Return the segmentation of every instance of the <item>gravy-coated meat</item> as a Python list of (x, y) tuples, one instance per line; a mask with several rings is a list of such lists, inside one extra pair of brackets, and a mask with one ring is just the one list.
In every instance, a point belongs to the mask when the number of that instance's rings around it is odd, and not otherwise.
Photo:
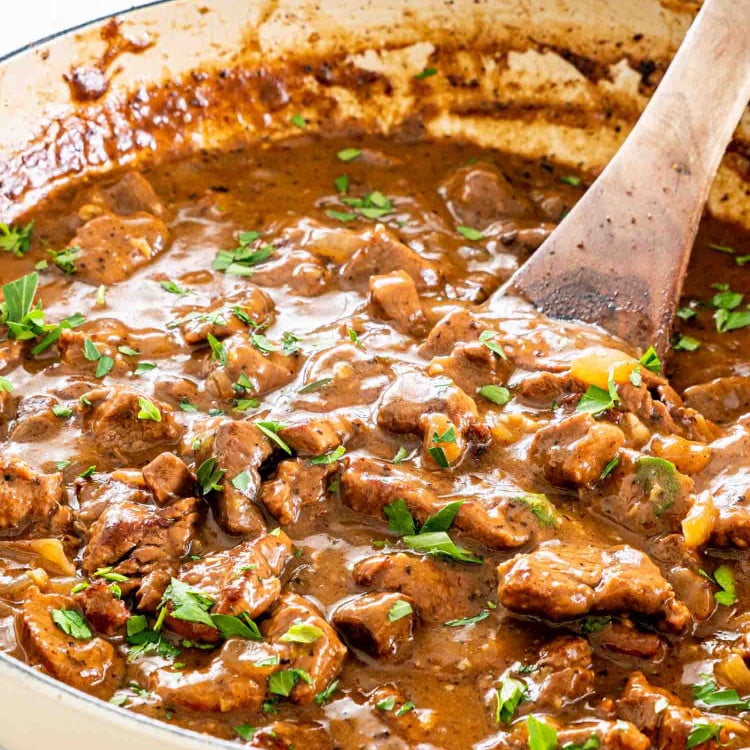
[[(315, 134), (312, 121), (292, 138), (148, 163), (61, 186), (0, 232), (0, 646), (36, 669), (119, 707), (251, 748), (281, 750), (712, 750), (750, 746), (750, 353), (748, 231), (705, 217), (692, 258), (671, 352), (661, 359), (580, 322), (551, 320), (519, 299), (490, 297), (572, 208), (594, 175), (508, 156), (453, 140), (420, 140), (417, 128), (386, 137), (357, 134), (353, 112), (347, 133)], [(306, 104), (267, 71), (254, 85), (285, 121)], [(314, 69), (325, 96), (338, 97), (339, 86)]]

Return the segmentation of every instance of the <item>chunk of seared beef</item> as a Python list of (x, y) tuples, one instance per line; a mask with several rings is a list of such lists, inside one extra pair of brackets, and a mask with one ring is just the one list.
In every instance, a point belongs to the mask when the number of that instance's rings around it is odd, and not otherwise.
[(481, 342), (472, 342), (464, 344), (457, 344), (451, 354), (447, 356), (433, 358), (426, 372), (433, 377), (445, 376), (451, 379), (457, 386), (468, 394), (476, 394), (482, 386), (490, 384), (501, 384), (506, 383), (513, 369), (513, 364), (509, 361), (498, 356), (494, 353)]
[(397, 239), (393, 233), (380, 223), (374, 227), (362, 230), (359, 234), (359, 247), (347, 261), (340, 267), (339, 274), (342, 285), (346, 288), (366, 288), (370, 277), (403, 270), (413, 281), (419, 292), (437, 287), (441, 280), (441, 275), (436, 265), (421, 256), (415, 251)]
[(515, 613), (535, 615), (557, 622), (582, 617), (589, 614), (632, 613), (657, 619), (662, 627), (672, 632), (682, 632), (691, 620), (689, 610), (675, 595), (674, 591), (651, 560), (643, 553), (625, 544), (606, 548), (548, 540), (531, 553), (520, 554), (498, 566), (499, 583), (498, 592), (501, 603)]
[(130, 616), (130, 612), (124, 602), (115, 596), (108, 583), (102, 580), (96, 580), (83, 590), (78, 592), (74, 596), (76, 602), (80, 607), (86, 619), (97, 631), (106, 635), (112, 635), (123, 626)]
[(434, 413), (446, 414), (462, 435), (483, 439), (487, 437), (487, 429), (480, 423), (476, 402), (462, 390), (445, 378), (427, 376), (416, 370), (405, 374), (385, 390), (381, 399), (377, 417), (379, 427), (397, 433), (414, 433), (421, 434), (424, 415)]
[(90, 220), (80, 227), (68, 246), (81, 248), (75, 256), (76, 276), (89, 283), (111, 285), (129, 278), (137, 269), (145, 265), (165, 250), (168, 242), (168, 232), (164, 223), (159, 219), (147, 213), (138, 212), (126, 217), (105, 213)]
[(340, 408), (370, 403), (376, 400), (393, 379), (395, 375), (387, 362), (349, 343), (332, 346), (311, 357), (305, 379), (305, 385), (323, 381), (321, 386), (310, 392), (296, 395), (293, 406), (315, 413), (326, 413), (331, 419), (330, 411)]
[(353, 579), (359, 586), (403, 593), (416, 602), (418, 613), (426, 622), (443, 622), (465, 616), (472, 608), (472, 597), (474, 593), (474, 585), (470, 576), (458, 567), (451, 567), (427, 558), (399, 552), (372, 556), (358, 562), (353, 569)]
[(250, 749), (266, 750), (334, 750), (334, 745), (325, 727), (318, 723), (306, 723), (295, 721), (275, 721), (268, 725), (257, 729), (249, 745)]
[[(296, 703), (304, 704), (313, 702), (316, 695), (322, 691), (338, 676), (347, 653), (346, 647), (342, 644), (335, 631), (328, 623), (320, 612), (311, 602), (299, 595), (288, 593), (282, 596), (269, 619), (262, 624), (263, 636), (273, 643), (285, 643), (286, 649), (282, 662), (285, 668), (302, 669), (310, 676), (310, 682), (299, 680), (290, 694), (290, 699)], [(297, 624), (307, 624), (323, 632), (313, 643), (286, 642), (281, 640), (291, 627)]]
[[(669, 750), (683, 750), (688, 746), (687, 741), (697, 722), (708, 723), (712, 721), (711, 717), (704, 715), (697, 709), (685, 706), (676, 695), (667, 690), (651, 686), (641, 672), (633, 672), (630, 677), (621, 697), (616, 703), (616, 710), (618, 717), (633, 724), (650, 739), (653, 747)], [(716, 750), (727, 740), (723, 729), (719, 741), (711, 740), (700, 744), (701, 750)]]
[(201, 502), (194, 498), (184, 498), (163, 509), (126, 499), (106, 508), (91, 526), (89, 539), (83, 551), (82, 568), (89, 576), (102, 567), (112, 567), (116, 572), (129, 577), (129, 582), (120, 584), (124, 593), (138, 586), (139, 607), (149, 610), (156, 606), (171, 575), (176, 569), (180, 559), (186, 554), (195, 535), (201, 512)]
[(22, 535), (26, 538), (52, 536), (63, 533), (70, 525), (72, 518), (70, 509), (64, 503), (63, 473), (46, 474), (38, 472), (22, 461), (7, 458), (0, 461), (0, 538), (14, 538)]
[(195, 477), (182, 460), (172, 453), (164, 452), (143, 467), (142, 472), (145, 483), (158, 505), (166, 505), (180, 498), (195, 496), (197, 487)]
[[(562, 725), (545, 715), (542, 720), (547, 724), (554, 727), (557, 732), (557, 746), (568, 748), (597, 748), (597, 750), (650, 750), (652, 746), (650, 740), (631, 723), (621, 720), (616, 721), (605, 719), (587, 719), (567, 725)], [(529, 747), (526, 721), (517, 723), (510, 732), (502, 733), (492, 744), (484, 745), (484, 750), (525, 750)], [(660, 746), (660, 750), (679, 750), (675, 746)]]
[[(362, 456), (347, 459), (340, 481), (341, 502), (356, 512), (383, 518), (383, 508), (398, 499), (403, 500), (409, 510), (421, 524), (447, 504), (436, 496), (429, 483), (418, 473), (380, 460)], [(492, 498), (481, 495), (461, 497), (463, 502), (454, 520), (454, 525), (468, 536), (496, 549), (510, 549), (518, 547), (537, 537), (543, 528), (529, 505), (511, 496), (501, 494)], [(451, 500), (457, 499), (451, 489)]]
[[(212, 458), (216, 460), (215, 467), (226, 472), (220, 489), (213, 494), (211, 500), (218, 523), (225, 531), (235, 534), (252, 534), (257, 536), (267, 530), (262, 512), (256, 502), (261, 481), (258, 470), (261, 465), (272, 453), (272, 446), (263, 433), (249, 421), (225, 420), (218, 427), (200, 436), (201, 446), (197, 456), (198, 465)], [(245, 489), (237, 488), (232, 480), (244, 472), (245, 481), (239, 485)]]
[(532, 406), (551, 408), (553, 403), (563, 402), (566, 397), (586, 391), (586, 385), (569, 374), (543, 371), (526, 375), (515, 384), (514, 393), (515, 397)]
[[(389, 682), (375, 689), (369, 696), (368, 702), (378, 719), (388, 726), (390, 731), (375, 735), (376, 743), (363, 745), (371, 750), (382, 745), (388, 750), (402, 750), (407, 747), (424, 748), (450, 747), (442, 737), (453, 738), (456, 731), (451, 727), (441, 727), (437, 719), (436, 712), (428, 708), (422, 708), (410, 705), (405, 694), (394, 684)], [(385, 711), (377, 707), (383, 703), (387, 705), (393, 701), (393, 709)], [(389, 739), (395, 740), (390, 744), (385, 744)]]
[(140, 212), (147, 212), (159, 217), (163, 212), (163, 206), (158, 196), (152, 186), (145, 177), (136, 171), (127, 171), (113, 184), (102, 188), (93, 195), (93, 203), (104, 203), (112, 212), (121, 216), (131, 215)]
[(337, 470), (336, 465), (311, 465), (308, 461), (295, 459), (279, 462), (274, 478), (263, 483), (260, 490), (260, 500), (267, 510), (284, 527), (296, 521), (302, 508), (311, 505), (316, 505), (326, 500), (327, 490), (332, 476)]
[(604, 624), (601, 630), (595, 628), (587, 636), (590, 642), (598, 648), (624, 655), (644, 659), (655, 659), (664, 654), (666, 649), (664, 641), (656, 633), (640, 630), (627, 618), (621, 618)]
[(457, 223), (479, 230), (486, 229), (495, 222), (532, 215), (533, 211), (531, 203), (515, 189), (508, 178), (492, 165), (481, 163), (460, 168), (440, 185), (439, 191)]
[[(182, 582), (212, 599), (214, 603), (210, 611), (215, 614), (246, 615), (256, 618), (270, 608), (277, 600), (281, 592), (281, 576), (287, 564), (292, 558), (292, 542), (282, 531), (277, 534), (267, 534), (252, 541), (244, 542), (230, 549), (208, 555), (197, 560), (183, 564), (176, 576)], [(204, 624), (177, 619), (170, 614), (172, 609), (168, 607), (167, 622), (170, 629), (192, 640), (219, 641), (219, 631)]]
[(631, 530), (647, 536), (652, 536), (659, 533), (677, 532), (681, 530), (681, 522), (692, 508), (694, 485), (693, 480), (677, 471), (667, 463), (661, 463), (653, 457), (640, 455), (631, 451), (621, 450), (619, 454), (620, 462), (605, 482), (595, 487), (579, 486), (579, 498), (582, 504), (593, 509), (597, 513)]
[(86, 404), (84, 424), (101, 449), (128, 463), (141, 463), (176, 445), (183, 432), (183, 428), (175, 422), (173, 409), (165, 404), (151, 400), (161, 416), (159, 421), (138, 418), (141, 408), (141, 401), (145, 396), (137, 391), (124, 387), (117, 386), (110, 388), (100, 388), (84, 394), (82, 403)]
[(297, 248), (283, 248), (278, 244), (278, 251), (275, 256), (254, 269), (253, 279), (258, 284), (265, 287), (274, 287), (287, 286), (292, 293), (306, 297), (316, 296), (322, 294), (329, 288), (331, 280), (331, 271), (327, 268), (326, 264), (305, 249)]
[(446, 356), (451, 354), (457, 344), (471, 342), (478, 340), (482, 332), (489, 329), (489, 326), (467, 310), (462, 309), (454, 312), (447, 313), (432, 329), (423, 344), (419, 347), (419, 352), (423, 357)]
[(146, 504), (150, 501), (151, 497), (147, 491), (141, 473), (136, 471), (120, 470), (108, 474), (102, 473), (95, 473), (89, 477), (76, 479), (75, 490), (79, 507), (76, 513), (76, 521), (83, 526), (84, 533), (88, 533), (92, 524), (97, 520), (106, 509), (123, 501), (128, 500), (138, 504)]
[(417, 337), (422, 336), (426, 329), (426, 321), (414, 280), (403, 269), (379, 276), (371, 276), (369, 281), (370, 295), (370, 305), (375, 315), (391, 322), (395, 328), (403, 333)]
[(699, 412), (708, 419), (721, 424), (732, 422), (750, 411), (750, 376), (744, 375), (734, 375), (715, 379), (711, 381), (691, 386), (685, 389), (684, 396), (686, 406)]
[(78, 610), (72, 598), (56, 594), (43, 594), (34, 586), (26, 592), (21, 614), (19, 638), (30, 661), (40, 665), (52, 676), (72, 686), (101, 698), (108, 699), (119, 685), (126, 674), (124, 659), (109, 642), (99, 637), (80, 639), (67, 635), (52, 620), (52, 611), (65, 609)]
[(277, 645), (264, 642), (255, 642), (238, 638), (230, 638), (219, 650), (206, 667), (193, 669), (170, 670), (165, 668), (153, 670), (149, 676), (149, 689), (156, 693), (167, 705), (189, 710), (224, 713), (237, 710), (259, 711), (266, 694), (266, 684), (269, 676), (280, 669), (279, 660), (282, 651)]
[[(370, 592), (346, 600), (335, 609), (332, 615), (333, 623), (351, 645), (377, 658), (396, 656), (411, 640), (416, 617), (416, 603), (409, 597), (403, 594), (384, 592)], [(399, 606), (408, 613), (402, 615), (399, 612)]]
[(218, 339), (224, 339), (233, 334), (247, 331), (247, 318), (257, 325), (268, 325), (273, 322), (275, 310), (273, 301), (265, 292), (255, 285), (249, 284), (240, 293), (222, 298), (219, 304), (207, 309), (186, 308), (185, 312), (177, 311), (182, 322), (180, 326), (185, 341), (190, 344), (198, 344), (206, 341), (209, 334)]
[(582, 413), (569, 416), (537, 431), (532, 442), (529, 455), (531, 459), (542, 467), (545, 476), (552, 484), (574, 486), (590, 484), (600, 479), (602, 473), (609, 462), (617, 456), (625, 441), (625, 437), (621, 430), (611, 424), (595, 421), (591, 414)]
[(18, 443), (39, 443), (52, 440), (63, 427), (64, 421), (55, 415), (53, 408), (61, 404), (56, 398), (43, 395), (36, 395), (22, 398), (18, 403), (15, 416), (8, 428), (8, 437), (10, 441)]
[(221, 399), (237, 398), (237, 392), (233, 386), (241, 379), (250, 383), (252, 387), (243, 386), (248, 396), (261, 397), (294, 380), (303, 358), (297, 353), (288, 355), (279, 351), (263, 352), (259, 349), (241, 332), (228, 337), (222, 344), (226, 360), (225, 364), (212, 353), (206, 360), (207, 373), (206, 386), (209, 393)]
[(279, 431), (279, 435), (295, 453), (312, 456), (319, 456), (336, 448), (341, 445), (350, 428), (350, 422), (343, 417), (334, 415), (324, 417), (306, 416), (294, 417)]

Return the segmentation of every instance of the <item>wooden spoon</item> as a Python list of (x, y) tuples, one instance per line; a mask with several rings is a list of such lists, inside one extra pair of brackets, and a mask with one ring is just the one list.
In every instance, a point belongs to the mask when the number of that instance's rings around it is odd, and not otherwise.
[(661, 356), (666, 352), (690, 254), (709, 189), (726, 148), (750, 98), (750, 0), (707, 0), (698, 14), (651, 101), (617, 154), (553, 233), (497, 293), (519, 293), (550, 317), (596, 323), (642, 350), (653, 344)]

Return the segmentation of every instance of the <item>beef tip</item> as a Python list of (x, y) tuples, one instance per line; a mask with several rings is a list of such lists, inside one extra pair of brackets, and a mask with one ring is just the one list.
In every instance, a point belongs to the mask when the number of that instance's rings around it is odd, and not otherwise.
[[(351, 645), (375, 657), (379, 658), (397, 655), (411, 640), (416, 614), (416, 602), (402, 594), (382, 592), (370, 592), (348, 599), (334, 610), (331, 620)], [(393, 608), (403, 601), (412, 608), (411, 612), (394, 620), (390, 615)]]
[(94, 202), (102, 202), (112, 212), (121, 216), (126, 216), (142, 212), (146, 212), (156, 216), (161, 216), (163, 212), (163, 206), (160, 199), (147, 179), (136, 171), (127, 171), (113, 184), (104, 188), (94, 196)]
[(259, 266), (254, 267), (253, 279), (258, 284), (265, 287), (287, 286), (292, 293), (306, 297), (312, 297), (322, 294), (330, 287), (331, 273), (326, 264), (312, 254), (303, 249), (287, 249), (277, 244), (277, 255)]
[[(599, 720), (591, 722), (578, 722), (572, 725), (564, 727), (558, 730), (558, 742), (561, 747), (572, 747), (579, 746), (584, 747), (594, 736), (598, 741), (597, 750), (650, 750), (651, 744), (648, 738), (643, 734), (631, 723), (624, 721)], [(668, 750), (667, 747), (660, 746), (664, 750)]]
[(539, 189), (532, 190), (530, 194), (531, 199), (546, 218), (554, 222), (559, 222), (570, 210), (580, 197), (581, 193), (581, 188), (565, 185), (561, 185), (555, 188), (545, 187), (543, 190)]
[(101, 515), (104, 510), (126, 500), (141, 504), (147, 504), (151, 498), (145, 487), (141, 473), (136, 471), (118, 470), (110, 474), (102, 473), (96, 473), (89, 477), (76, 479), (75, 490), (79, 508), (76, 514), (76, 519), (83, 527), (87, 534), (91, 526)]
[(113, 567), (114, 571), (130, 578), (129, 582), (120, 584), (124, 593), (138, 586), (139, 607), (146, 609), (152, 608), (164, 592), (158, 588), (167, 584), (171, 572), (175, 570), (180, 560), (188, 551), (196, 532), (200, 517), (200, 502), (194, 498), (185, 498), (163, 508), (157, 508), (128, 500), (107, 507), (93, 524), (88, 542), (83, 551), (82, 568), (89, 576), (102, 567)]
[[(201, 437), (201, 445), (197, 458), (198, 465), (214, 457), (216, 468), (224, 470), (226, 474), (219, 490), (212, 495), (212, 503), (219, 525), (227, 532), (235, 534), (247, 533), (257, 536), (267, 530), (262, 513), (255, 501), (262, 481), (258, 472), (260, 466), (272, 453), (272, 446), (262, 432), (250, 422), (226, 420), (217, 427)], [(246, 476), (246, 489), (239, 489), (231, 481), (244, 471)]]
[[(274, 319), (275, 307), (272, 299), (257, 286), (248, 284), (240, 294), (232, 295), (222, 298), (221, 303), (206, 310), (191, 308), (185, 311), (177, 311), (182, 322), (180, 326), (185, 341), (190, 344), (198, 344), (206, 341), (209, 333), (218, 339), (223, 339), (246, 330), (247, 326), (246, 317), (259, 326), (271, 324)], [(236, 308), (242, 313), (242, 318), (234, 312)]]
[(141, 410), (140, 400), (145, 397), (135, 390), (117, 386), (117, 387), (97, 389), (84, 394), (84, 402), (91, 405), (86, 407), (84, 424), (99, 446), (123, 461), (139, 463), (155, 456), (165, 448), (174, 447), (182, 436), (183, 428), (175, 422), (172, 408), (160, 402), (152, 402), (160, 414), (160, 421), (139, 419), (138, 415)]
[(708, 419), (721, 424), (732, 422), (750, 411), (750, 376), (735, 375), (715, 379), (709, 382), (691, 386), (685, 389), (684, 396), (686, 406), (699, 412)]
[(359, 247), (340, 269), (339, 273), (342, 285), (346, 288), (365, 288), (372, 276), (388, 274), (397, 271), (402, 271), (412, 279), (418, 292), (436, 288), (442, 279), (439, 269), (430, 261), (422, 257), (408, 246), (398, 240), (393, 233), (378, 223), (375, 227), (362, 230), (358, 235), (356, 243)]
[(542, 711), (559, 712), (561, 708), (592, 694), (594, 690), (595, 673), (593, 669), (591, 648), (585, 639), (571, 636), (560, 636), (553, 639), (541, 649), (538, 660), (531, 670), (510, 668), (514, 678), (527, 685), (528, 693), (527, 699), (519, 707), (519, 713)]
[(569, 374), (565, 373), (543, 372), (538, 372), (524, 376), (515, 384), (514, 393), (515, 397), (532, 406), (550, 408), (553, 403), (560, 403), (568, 395), (585, 392), (586, 385)]
[(104, 326), (95, 332), (75, 329), (63, 329), (57, 342), (62, 362), (78, 373), (85, 373), (93, 377), (97, 369), (98, 362), (87, 359), (85, 352), (86, 341), (90, 340), (94, 344), (101, 355), (110, 357), (114, 362), (111, 372), (112, 375), (125, 375), (131, 370), (130, 366), (125, 359), (118, 351), (118, 347), (122, 341), (121, 334), (125, 331), (118, 326)]
[[(651, 740), (653, 746), (667, 750), (682, 750), (687, 747), (687, 740), (694, 727), (696, 720), (710, 721), (710, 717), (704, 715), (697, 709), (684, 706), (678, 698), (669, 691), (651, 686), (641, 672), (633, 672), (630, 677), (621, 697), (615, 705), (618, 717), (633, 724)], [(700, 744), (706, 750), (717, 750), (721, 745), (714, 741)], [(721, 737), (721, 743), (726, 742), (726, 737)]]
[(540, 616), (555, 622), (582, 617), (590, 613), (633, 613), (656, 618), (665, 629), (678, 634), (686, 628), (691, 619), (688, 608), (677, 599), (673, 589), (662, 576), (655, 564), (644, 553), (626, 545), (605, 548), (547, 540), (531, 553), (518, 555), (498, 566), (499, 583), (498, 592), (501, 603), (513, 612)]
[(130, 612), (124, 602), (116, 597), (106, 582), (101, 579), (92, 583), (88, 587), (74, 595), (75, 600), (82, 610), (86, 619), (99, 632), (109, 636), (113, 635), (123, 626), (130, 616)]
[(129, 278), (137, 269), (145, 265), (165, 250), (168, 240), (168, 230), (161, 220), (147, 213), (140, 212), (124, 218), (106, 212), (90, 220), (80, 227), (68, 246), (81, 248), (75, 256), (77, 276), (88, 283), (111, 285)]
[(303, 507), (319, 504), (325, 500), (331, 477), (337, 470), (336, 465), (311, 465), (306, 461), (296, 459), (283, 461), (278, 464), (274, 478), (261, 484), (260, 501), (283, 527), (295, 523)]
[(375, 315), (392, 322), (395, 328), (403, 333), (420, 338), (425, 333), (426, 327), (426, 321), (414, 280), (403, 269), (382, 275), (370, 277), (370, 304)]
[(294, 405), (307, 411), (328, 414), (334, 409), (374, 402), (394, 378), (394, 374), (387, 362), (348, 343), (334, 346), (312, 357), (305, 379), (307, 385), (320, 380), (329, 381), (312, 392), (296, 396)]
[(29, 659), (42, 666), (52, 676), (74, 687), (106, 700), (113, 694), (125, 675), (125, 666), (123, 658), (109, 642), (97, 636), (87, 639), (77, 639), (64, 633), (52, 620), (51, 611), (63, 609), (76, 610), (75, 602), (69, 597), (56, 594), (42, 594), (35, 586), (28, 590), (22, 609), (19, 637)]
[[(398, 499), (402, 500), (420, 523), (440, 510), (446, 503), (437, 497), (427, 482), (418, 474), (382, 461), (362, 456), (358, 456), (347, 460), (340, 482), (341, 501), (356, 512), (376, 517), (383, 517), (383, 508)], [(453, 525), (468, 536), (496, 549), (512, 549), (527, 543), (538, 534), (539, 522), (529, 506), (510, 497), (489, 498), (479, 496), (464, 498)]]
[(559, 485), (584, 485), (596, 482), (609, 462), (616, 457), (625, 440), (623, 432), (613, 425), (595, 421), (591, 414), (582, 413), (572, 415), (541, 429), (535, 434), (529, 453), (531, 459), (542, 466), (545, 476), (551, 483)]
[(308, 416), (302, 416), (301, 418), (293, 417), (290, 423), (279, 431), (279, 436), (297, 453), (304, 455), (319, 456), (336, 448), (341, 445), (349, 429), (349, 423), (343, 417), (333, 416), (322, 417)]
[(149, 689), (153, 691), (168, 705), (192, 711), (216, 712), (223, 713), (238, 710), (259, 711), (265, 698), (267, 678), (281, 668), (273, 657), (280, 658), (280, 650), (276, 645), (235, 638), (226, 641), (207, 667), (187, 670), (154, 669), (149, 676)]
[(330, 737), (324, 726), (316, 723), (306, 723), (294, 721), (277, 721), (256, 730), (248, 747), (252, 749), (265, 750), (334, 750), (334, 746)]
[(681, 530), (681, 522), (692, 508), (694, 485), (693, 480), (679, 472), (668, 462), (658, 463), (659, 459), (625, 450), (619, 452), (620, 462), (604, 483), (596, 487), (586, 486), (579, 487), (579, 497), (582, 503), (604, 517), (640, 534), (651, 536), (660, 533), (677, 532)]
[[(390, 737), (396, 741), (390, 744), (362, 745), (362, 747), (382, 747), (386, 750), (401, 750), (405, 748), (422, 748), (453, 747), (441, 741), (440, 735), (451, 737), (452, 727), (441, 727), (435, 712), (429, 709), (413, 707), (409, 709), (407, 698), (401, 690), (392, 683), (387, 683), (374, 690), (370, 695), (368, 701), (381, 721), (389, 727), (391, 731), (375, 735), (377, 739)], [(376, 707), (384, 701), (394, 701), (393, 710), (383, 711)]]
[(475, 394), (484, 385), (506, 383), (513, 369), (512, 363), (498, 356), (480, 342), (472, 342), (465, 344), (457, 344), (451, 354), (447, 356), (433, 358), (427, 370), (428, 374), (433, 377), (444, 376), (451, 379), (457, 386), (468, 394)]
[(480, 422), (476, 404), (472, 398), (445, 378), (431, 378), (418, 371), (413, 371), (405, 374), (385, 390), (381, 399), (377, 417), (379, 426), (394, 433), (422, 433), (421, 425), (423, 416), (432, 413), (446, 414), (463, 436), (473, 431), (486, 437), (484, 427)]
[(18, 443), (27, 443), (42, 442), (53, 439), (65, 422), (54, 414), (53, 407), (59, 405), (59, 401), (53, 397), (40, 395), (23, 398), (18, 404), (15, 418), (9, 426), (8, 440)]
[(347, 650), (338, 637), (335, 631), (326, 621), (318, 610), (307, 599), (295, 594), (288, 593), (283, 595), (270, 617), (262, 626), (263, 635), (273, 643), (284, 643), (281, 639), (292, 625), (299, 623), (308, 624), (322, 631), (322, 635), (311, 643), (286, 643), (286, 652), (283, 662), (292, 668), (305, 670), (311, 679), (310, 683), (300, 680), (290, 694), (290, 698), (294, 703), (304, 704), (313, 702), (316, 695), (325, 689), (338, 675), (343, 665)]
[[(211, 554), (182, 565), (177, 576), (180, 581), (201, 592), (213, 600), (212, 614), (247, 615), (252, 618), (256, 618), (270, 608), (277, 600), (281, 592), (281, 576), (287, 564), (292, 558), (292, 542), (282, 531), (277, 535), (267, 534), (255, 540), (242, 543), (231, 549)], [(177, 619), (168, 614), (167, 621), (170, 629), (192, 640), (215, 641), (219, 639), (218, 631), (206, 625)]]
[(230, 399), (236, 397), (237, 393), (233, 386), (242, 377), (247, 379), (253, 386), (248, 396), (261, 397), (291, 382), (295, 378), (302, 359), (299, 354), (286, 355), (279, 351), (263, 353), (250, 342), (244, 334), (234, 334), (224, 341), (223, 345), (226, 356), (226, 365), (212, 355), (207, 360), (207, 373), (206, 387), (209, 393), (221, 399)]
[(665, 653), (665, 644), (657, 634), (646, 632), (637, 628), (630, 620), (625, 618), (605, 623), (601, 630), (594, 629), (594, 631), (587, 634), (589, 641), (597, 647), (623, 655), (644, 659), (653, 659)]
[(443, 622), (463, 616), (472, 609), (471, 598), (474, 587), (471, 576), (457, 568), (449, 568), (444, 564), (405, 553), (391, 553), (372, 556), (358, 562), (353, 569), (353, 579), (359, 586), (403, 593), (416, 603), (419, 615), (427, 622)]
[(443, 183), (439, 190), (455, 220), (460, 224), (480, 230), (486, 229), (493, 223), (509, 219), (529, 216), (532, 212), (532, 207), (528, 200), (515, 191), (509, 179), (497, 169), (488, 164), (477, 164), (460, 168)]
[(454, 312), (447, 313), (433, 328), (419, 350), (420, 355), (424, 357), (446, 356), (451, 354), (457, 344), (464, 342), (472, 342), (478, 340), (482, 332), (489, 329), (488, 325), (481, 321), (471, 312), (462, 309)]
[(679, 600), (684, 602), (695, 619), (704, 620), (710, 616), (714, 610), (713, 585), (700, 571), (704, 564), (699, 553), (687, 547), (683, 534), (670, 534), (656, 538), (649, 544), (648, 551), (650, 556), (655, 560), (674, 589)]
[(146, 485), (152, 493), (157, 505), (166, 505), (180, 498), (195, 496), (196, 492), (196, 481), (194, 476), (187, 467), (184, 462), (172, 453), (164, 452), (143, 467), (143, 477)]
[(72, 518), (70, 509), (63, 504), (64, 496), (63, 473), (46, 474), (38, 472), (22, 461), (7, 458), (0, 461), (0, 538), (26, 537), (44, 537), (63, 533), (70, 525)]

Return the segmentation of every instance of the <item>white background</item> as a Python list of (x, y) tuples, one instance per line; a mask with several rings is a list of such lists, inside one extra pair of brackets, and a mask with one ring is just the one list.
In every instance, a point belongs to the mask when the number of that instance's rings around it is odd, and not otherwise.
[(2, 15), (2, 34), (0, 34), (0, 57), (38, 39), (93, 19), (136, 6), (145, 4), (148, 0), (0, 0), (0, 11)]

